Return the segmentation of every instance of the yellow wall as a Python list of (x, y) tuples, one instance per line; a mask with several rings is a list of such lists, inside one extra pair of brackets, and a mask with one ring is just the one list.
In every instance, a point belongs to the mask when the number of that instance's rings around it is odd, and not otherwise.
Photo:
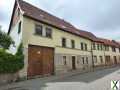
[[(91, 52), (81, 51), (80, 48), (80, 42), (82, 42), (87, 43), (88, 47), (88, 51), (91, 51), (91, 41), (80, 37), (78, 36), (73, 35), (69, 33), (65, 32), (61, 30), (57, 30), (56, 28), (52, 28), (52, 38), (48, 38), (40, 36), (34, 34), (35, 32), (35, 23), (39, 23), (32, 20), (25, 17), (24, 16), (23, 25), (23, 43), (26, 48), (28, 45), (29, 44), (38, 45), (42, 46), (55, 47), (56, 49), (55, 48), (55, 53), (60, 53), (75, 54), (81, 54), (79, 53), (87, 54)], [(71, 49), (61, 48), (61, 38), (64, 37), (67, 39), (67, 47), (71, 48), (69, 47), (71, 47), (71, 43), (70, 41), (71, 39), (75, 40), (75, 45), (76, 49)], [(47, 25), (43, 25), (44, 27)], [(87, 53), (84, 53), (85, 52)]]
[[(35, 35), (35, 23), (39, 24), (38, 23), (41, 24), (42, 23), (37, 22), (33, 20), (26, 17), (23, 17), (23, 24), (22, 25), (24, 25), (22, 26), (22, 40), (23, 40), (23, 45), (24, 45), (26, 52), (27, 52), (27, 49), (29, 44), (32, 44), (32, 45), (39, 45), (39, 46), (48, 46), (48, 47), (52, 47), (55, 48), (55, 54), (61, 54), (64, 55), (65, 54), (65, 55), (68, 55), (68, 58), (69, 58), (69, 55), (73, 55), (75, 56), (78, 57), (79, 55), (86, 55), (86, 56), (91, 57), (92, 55), (91, 55), (91, 45), (92, 45), (92, 42), (90, 40), (65, 32), (61, 30), (58, 30), (58, 29), (51, 27), (52, 28), (52, 38), (41, 37), (43, 36)], [(117, 51), (117, 54), (116, 53), (114, 53), (110, 50), (110, 51), (104, 52), (104, 51), (101, 51), (100, 50), (98, 51), (98, 50), (93, 50), (93, 55), (96, 55), (98, 59), (98, 62), (95, 65), (101, 65), (101, 62), (100, 63), (99, 56), (103, 56), (103, 62), (105, 62), (105, 59), (104, 59), (104, 54), (109, 55), (111, 56), (112, 55), (113, 56), (113, 55), (120, 55), (120, 53), (118, 53), (118, 51)], [(82, 50), (80, 50), (81, 47), (80, 47), (80, 44), (81, 42), (86, 43), (88, 47), (88, 51), (82, 51)], [(63, 37), (67, 39), (66, 41), (67, 41), (67, 46), (68, 48), (64, 48), (62, 47), (62, 43), (61, 40)], [(71, 49), (71, 40), (75, 40), (75, 49)], [(92, 59), (91, 58), (89, 58), (90, 63), (88, 64), (93, 65), (91, 63), (92, 62)], [(46, 27), (48, 25), (42, 24), (43, 25), (43, 28)], [(59, 61), (56, 60), (57, 63), (56, 64), (58, 68), (60, 64), (59, 65), (57, 65)], [(71, 68), (71, 65), (73, 64), (69, 63), (68, 67), (70, 67)], [(81, 67), (82, 66), (82, 64), (79, 65), (77, 65), (77, 67)], [(26, 63), (27, 63), (27, 53), (26, 53)], [(62, 62), (62, 59), (59, 60)], [(63, 71), (66, 67), (65, 68), (63, 67)], [(27, 64), (26, 64), (26, 68), (27, 68)], [(69, 62), (71, 62), (70, 59)], [(62, 67), (60, 67), (61, 69)], [(24, 71), (28, 69), (26, 69)], [(44, 30), (44, 29), (43, 29)], [(78, 59), (79, 60), (79, 59)], [(81, 60), (81, 59), (80, 59)]]

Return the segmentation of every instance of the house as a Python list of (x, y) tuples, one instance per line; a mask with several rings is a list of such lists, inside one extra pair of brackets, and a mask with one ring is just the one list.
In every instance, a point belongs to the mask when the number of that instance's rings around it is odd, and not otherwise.
[[(98, 38), (93, 34), (90, 32), (85, 31), (77, 29), (77, 28), (68, 22), (50, 14), (26, 2), (21, 0), (16, 0), (15, 2), (9, 28), (8, 33), (11, 36), (15, 42), (15, 47), (11, 46), (9, 50), (14, 54), (16, 52), (17, 48), (21, 42), (23, 43), (25, 59), (24, 61), (25, 65), (23, 69), (19, 72), (20, 77), (30, 77), (42, 75), (60, 74), (69, 72), (73, 70), (84, 70), (89, 69), (93, 67), (93, 65), (104, 65), (106, 61), (105, 57), (105, 53), (111, 55), (111, 52), (107, 53), (104, 48), (106, 44), (104, 41)], [(118, 53), (113, 53), (118, 56), (116, 57), (120, 56), (120, 53), (116, 52)], [(96, 50), (95, 48), (97, 43), (97, 46), (99, 43), (99, 48), (98, 45)], [(101, 58), (98, 62), (97, 57)], [(111, 46), (111, 43), (107, 44)]]
[[(95, 61), (93, 61), (97, 63), (97, 65), (102, 65), (100, 64), (107, 65), (113, 65), (114, 64), (115, 65), (119, 63), (120, 61), (120, 48), (119, 50), (120, 47), (118, 43), (118, 42), (111, 40), (101, 38), (97, 38), (99, 39), (100, 42), (101, 40), (101, 43), (93, 43), (93, 52), (95, 56), (92, 57), (95, 58)], [(98, 58), (98, 63), (97, 61)]]

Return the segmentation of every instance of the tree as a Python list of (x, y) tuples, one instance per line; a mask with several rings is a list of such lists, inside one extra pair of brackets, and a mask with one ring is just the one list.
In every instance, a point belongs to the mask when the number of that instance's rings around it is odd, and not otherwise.
[(0, 27), (0, 47), (2, 47), (4, 49), (9, 49), (10, 45), (13, 44), (14, 44), (14, 42), (11, 37), (1, 30), (1, 25)]

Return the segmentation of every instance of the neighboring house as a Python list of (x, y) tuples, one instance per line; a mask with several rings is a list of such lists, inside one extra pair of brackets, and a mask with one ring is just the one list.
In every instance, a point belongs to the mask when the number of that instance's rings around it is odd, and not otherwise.
[(92, 48), (93, 46), (93, 60), (95, 60), (94, 63), (95, 66), (103, 65), (107, 65), (118, 64), (120, 61), (120, 45), (118, 43), (111, 40), (104, 39), (100, 38), (97, 39), (102, 43), (98, 43), (94, 42)]
[[(89, 69), (97, 65), (106, 65), (105, 53), (106, 54), (110, 56), (112, 52), (107, 53), (105, 50), (105, 45), (106, 45), (104, 41), (96, 37), (96, 36), (89, 32), (81, 30), (79, 30), (75, 27), (69, 23), (46, 12), (32, 5), (21, 0), (16, 0), (15, 3), (12, 15), (8, 33), (13, 39), (15, 42), (15, 47), (11, 46), (9, 51), (16, 54), (17, 48), (21, 42), (23, 43), (25, 59), (24, 61), (25, 65), (23, 70), (20, 71), (20, 77), (24, 77), (25, 76), (30, 77), (40, 75), (58, 74), (62, 73), (66, 73), (72, 70), (81, 69)], [(117, 52), (113, 55), (116, 56), (116, 60), (119, 56), (120, 58), (120, 51), (119, 53), (117, 49)], [(117, 44), (115, 44), (116, 49), (120, 48), (120, 44), (118, 48)], [(112, 44), (108, 44), (109, 47)], [(98, 45), (99, 43), (99, 46), (95, 46)]]

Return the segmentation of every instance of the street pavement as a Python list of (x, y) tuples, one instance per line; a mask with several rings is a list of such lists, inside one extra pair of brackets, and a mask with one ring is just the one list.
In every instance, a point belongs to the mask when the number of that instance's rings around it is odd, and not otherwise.
[(62, 77), (58, 79), (54, 79), (50, 81), (49, 81), (42, 79), (38, 78), (20, 82), (7, 85), (0, 87), (0, 90), (111, 90), (111, 80), (120, 80), (120, 67), (117, 66), (117, 67), (107, 69), (99, 70), (92, 72), (81, 74), (79, 74), (63, 78)]

